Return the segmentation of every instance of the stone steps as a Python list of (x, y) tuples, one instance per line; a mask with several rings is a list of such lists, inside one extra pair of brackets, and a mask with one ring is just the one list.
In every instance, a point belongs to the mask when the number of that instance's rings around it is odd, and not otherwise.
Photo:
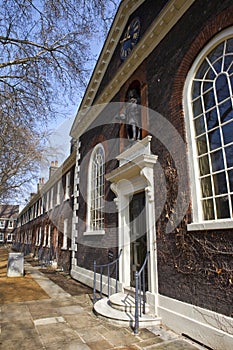
[[(124, 293), (117, 293), (110, 296), (109, 301), (110, 306), (115, 309), (118, 310), (125, 312), (135, 313), (135, 297), (132, 295)], [(146, 304), (146, 308), (145, 313), (148, 314), (149, 312), (149, 306), (150, 305)]]
[[(94, 305), (94, 311), (97, 316), (111, 323), (126, 326), (134, 327), (135, 319), (135, 310), (134, 301), (132, 297), (130, 299), (128, 294), (118, 293), (111, 296), (110, 299), (104, 298), (98, 301)], [(142, 328), (153, 326), (157, 326), (161, 324), (161, 318), (151, 316), (148, 314), (143, 314), (142, 317), (139, 317), (139, 327), (144, 327)], [(126, 310), (124, 309), (126, 306)], [(127, 300), (127, 302), (124, 301)]]

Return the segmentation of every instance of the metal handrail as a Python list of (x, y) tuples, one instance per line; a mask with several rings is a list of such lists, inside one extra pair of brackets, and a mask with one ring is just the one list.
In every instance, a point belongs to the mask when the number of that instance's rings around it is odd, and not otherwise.
[(146, 294), (146, 289), (145, 270), (148, 260), (150, 252), (148, 251), (142, 266), (139, 271), (135, 271), (135, 321), (134, 334), (138, 334), (139, 324), (139, 319), (142, 315), (142, 313), (145, 314)]
[(116, 281), (115, 288), (115, 293), (119, 292), (118, 291), (118, 262), (122, 252), (122, 249), (121, 249), (117, 258), (113, 261), (106, 264), (101, 264), (97, 265), (96, 262), (96, 260), (94, 260), (94, 277), (93, 296), (93, 302), (94, 304), (97, 300), (96, 293), (96, 275), (98, 267), (100, 270), (100, 299), (102, 299), (103, 289), (103, 272), (104, 268), (107, 268), (107, 272), (108, 288), (108, 299), (110, 296), (110, 267), (114, 265), (115, 265), (115, 277)]

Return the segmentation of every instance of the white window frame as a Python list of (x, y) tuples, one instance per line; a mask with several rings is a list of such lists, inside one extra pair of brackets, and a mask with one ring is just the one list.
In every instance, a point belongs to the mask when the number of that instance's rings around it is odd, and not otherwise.
[[(12, 233), (8, 233), (7, 236), (7, 242), (12, 242), (13, 240), (13, 234)], [(9, 239), (9, 237), (10, 237), (10, 238)]]
[[(91, 155), (89, 164), (88, 173), (87, 197), (87, 228), (85, 233), (84, 231), (84, 235), (105, 235), (104, 224), (104, 197), (105, 187), (104, 183), (105, 179), (104, 177), (105, 169), (105, 152), (104, 148), (102, 144), (97, 144), (94, 148)], [(96, 161), (96, 157), (98, 154), (98, 152), (102, 152), (103, 156), (102, 165), (102, 173), (101, 175), (102, 179), (101, 181), (102, 185), (100, 189), (96, 183), (97, 179), (95, 176), (96, 172), (95, 171)], [(98, 216), (98, 219), (93, 220), (92, 216), (96, 217), (96, 213), (102, 213), (102, 216)], [(100, 227), (98, 227), (98, 221), (102, 222), (101, 223)], [(100, 196), (97, 195), (98, 191), (100, 191)], [(98, 209), (101, 209), (101, 206), (103, 210), (99, 211)], [(96, 203), (97, 207), (94, 207)]]
[(0, 242), (4, 242), (4, 233), (2, 232), (0, 232)]
[(14, 221), (13, 220), (9, 220), (8, 223), (8, 228), (10, 228), (10, 229), (14, 227)]
[(51, 225), (48, 225), (47, 228), (47, 234), (48, 232), (47, 241), (47, 247), (50, 248), (51, 244)]
[(57, 186), (56, 190), (57, 188), (56, 199), (56, 205), (59, 205), (60, 203), (61, 193), (62, 183), (60, 179), (57, 183)]
[(39, 229), (37, 226), (36, 231), (36, 235), (35, 246), (38, 246), (39, 244)]
[(41, 198), (40, 213), (41, 216), (45, 211), (45, 194), (43, 194)]
[(63, 250), (67, 250), (67, 246), (68, 230), (68, 219), (66, 219), (68, 218), (64, 219), (63, 230), (63, 244), (61, 248)]
[(48, 193), (49, 192), (45, 193), (44, 198), (44, 204), (45, 212), (49, 211), (48, 210)]
[(50, 209), (53, 209), (54, 197), (54, 188), (53, 186), (50, 190), (50, 207), (49, 205)]
[(42, 228), (40, 225), (39, 229), (39, 233), (38, 244), (39, 247), (41, 245), (42, 237)]
[(201, 202), (202, 192), (199, 177), (199, 171), (197, 147), (195, 137), (195, 133), (193, 119), (192, 102), (191, 104), (192, 83), (195, 76), (203, 61), (213, 49), (223, 42), (223, 41), (233, 37), (233, 27), (230, 27), (217, 35), (204, 47), (195, 60), (188, 74), (184, 88), (184, 107), (186, 123), (187, 127), (188, 153), (190, 172), (191, 194), (192, 194), (193, 218), (192, 223), (187, 225), (188, 231), (203, 230), (214, 229), (233, 228), (233, 220), (229, 218), (222, 219), (204, 220)]
[(65, 193), (64, 200), (68, 200), (70, 197), (70, 172), (68, 172), (67, 174), (66, 172), (65, 181)]
[(5, 220), (0, 220), (0, 228), (5, 228)]
[(46, 247), (47, 237), (47, 224), (44, 228), (44, 232), (43, 243), (43, 247)]

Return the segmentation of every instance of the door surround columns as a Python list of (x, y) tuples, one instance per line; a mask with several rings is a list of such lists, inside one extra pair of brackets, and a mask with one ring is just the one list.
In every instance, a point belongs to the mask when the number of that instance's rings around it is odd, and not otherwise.
[(133, 194), (140, 192), (145, 191), (145, 213), (147, 236), (147, 251), (150, 251), (148, 270), (148, 285), (147, 300), (151, 305), (154, 313), (156, 314), (158, 289), (157, 266), (156, 234), (155, 223), (154, 192), (154, 166), (157, 161), (157, 156), (151, 153), (151, 142), (152, 136), (147, 136), (142, 140), (136, 141), (128, 148), (116, 157), (119, 162), (119, 166), (110, 173), (106, 175), (106, 179), (112, 183), (111, 188), (116, 196), (115, 201), (118, 211), (118, 242), (119, 250), (122, 249), (122, 256), (119, 262), (119, 281), (123, 287), (130, 287), (130, 236), (129, 213), (129, 204)]

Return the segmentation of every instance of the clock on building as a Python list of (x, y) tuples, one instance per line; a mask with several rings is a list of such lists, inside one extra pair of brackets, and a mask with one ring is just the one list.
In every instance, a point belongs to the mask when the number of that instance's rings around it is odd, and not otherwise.
[(121, 60), (125, 60), (131, 52), (134, 47), (137, 43), (139, 39), (140, 33), (140, 29), (141, 27), (139, 18), (137, 17), (132, 20), (128, 26), (124, 34), (123, 38), (120, 42), (121, 46), (120, 54)]

